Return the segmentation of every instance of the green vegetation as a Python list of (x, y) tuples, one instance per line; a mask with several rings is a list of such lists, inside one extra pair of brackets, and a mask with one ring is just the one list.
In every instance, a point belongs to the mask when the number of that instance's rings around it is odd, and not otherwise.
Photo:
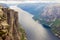
[(25, 31), (24, 30), (20, 24), (19, 27), (20, 25), (19, 30), (21, 33), (21, 40), (27, 40)]
[(47, 22), (44, 20), (40, 20), (41, 24), (44, 24), (49, 26), (52, 22)]
[(56, 36), (58, 36), (59, 38), (60, 34), (60, 19), (56, 19), (55, 21), (46, 22), (45, 20), (40, 20), (41, 23), (49, 26), (52, 22), (53, 24), (50, 26), (52, 31)]
[(59, 31), (60, 27), (60, 19), (56, 19), (53, 23), (52, 27), (51, 27), (54, 34), (59, 37), (60, 35), (60, 29)]
[(56, 19), (55, 22), (54, 21), (52, 26), (56, 26), (56, 27), (60, 26), (60, 19)]

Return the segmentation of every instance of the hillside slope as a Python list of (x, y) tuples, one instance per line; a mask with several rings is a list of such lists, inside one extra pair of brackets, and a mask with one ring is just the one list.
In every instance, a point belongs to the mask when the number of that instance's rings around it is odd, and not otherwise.
[(41, 13), (39, 21), (43, 24), (47, 25), (51, 27), (53, 31), (53, 34), (54, 32), (56, 36), (60, 37), (60, 4), (53, 4), (55, 5), (52, 4), (50, 5), (45, 7), (42, 14)]

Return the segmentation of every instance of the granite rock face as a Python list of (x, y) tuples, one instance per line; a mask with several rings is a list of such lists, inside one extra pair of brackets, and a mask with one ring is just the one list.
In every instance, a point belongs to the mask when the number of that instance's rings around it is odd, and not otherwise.
[[(15, 11), (11, 9), (8, 8), (5, 8), (3, 6), (0, 6), (0, 40), (26, 40), (26, 37), (24, 36), (26, 34), (20, 31), (20, 29), (23, 30), (20, 28), (20, 26), (19, 26), (19, 22), (18, 22), (18, 12)], [(20, 29), (19, 28), (20, 28)], [(23, 39), (22, 39), (23, 38)]]

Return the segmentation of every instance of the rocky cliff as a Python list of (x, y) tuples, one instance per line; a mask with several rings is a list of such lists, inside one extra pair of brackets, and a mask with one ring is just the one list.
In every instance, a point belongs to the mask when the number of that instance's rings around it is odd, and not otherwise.
[(26, 36), (24, 31), (21, 27), (21, 25), (19, 25), (18, 18), (18, 12), (15, 11), (9, 8), (5, 8), (2, 6), (0, 6), (0, 40), (26, 40)]

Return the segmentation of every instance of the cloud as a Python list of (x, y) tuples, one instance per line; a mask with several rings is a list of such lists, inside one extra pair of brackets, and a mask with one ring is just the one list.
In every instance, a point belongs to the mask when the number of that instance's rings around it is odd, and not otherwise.
[(60, 1), (60, 0), (0, 0), (1, 1)]

